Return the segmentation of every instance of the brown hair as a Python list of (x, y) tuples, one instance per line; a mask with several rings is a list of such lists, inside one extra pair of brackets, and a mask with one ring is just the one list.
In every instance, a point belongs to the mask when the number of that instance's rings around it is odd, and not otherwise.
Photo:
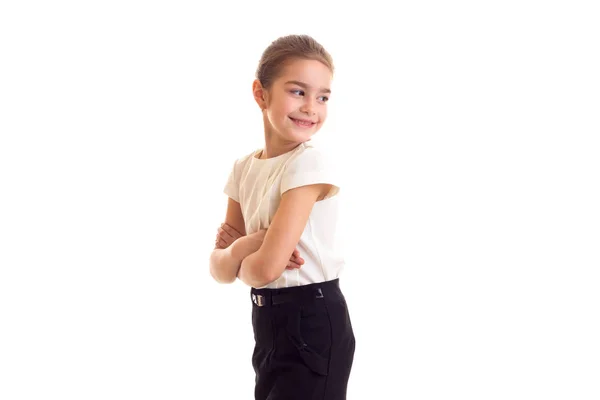
[(274, 41), (265, 49), (260, 60), (256, 73), (256, 77), (264, 88), (267, 90), (278, 76), (288, 60), (295, 58), (314, 60), (320, 61), (330, 69), (333, 75), (334, 70), (333, 61), (330, 55), (321, 44), (311, 37), (307, 35), (289, 35), (278, 38)]

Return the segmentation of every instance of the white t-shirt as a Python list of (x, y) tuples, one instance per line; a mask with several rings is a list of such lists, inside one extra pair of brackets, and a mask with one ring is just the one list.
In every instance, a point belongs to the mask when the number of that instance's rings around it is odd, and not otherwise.
[(334, 185), (325, 198), (314, 205), (297, 247), (305, 262), (299, 269), (287, 270), (276, 280), (262, 287), (277, 288), (296, 286), (332, 280), (338, 278), (345, 263), (336, 240), (336, 230), (338, 214), (339, 190), (339, 179), (332, 163), (311, 141), (298, 145), (295, 149), (274, 158), (264, 159), (257, 158), (261, 150), (256, 150), (236, 161), (224, 189), (224, 193), (234, 200), (240, 203), (247, 235), (268, 228), (279, 206), (282, 194), (291, 188), (320, 183), (326, 183)]

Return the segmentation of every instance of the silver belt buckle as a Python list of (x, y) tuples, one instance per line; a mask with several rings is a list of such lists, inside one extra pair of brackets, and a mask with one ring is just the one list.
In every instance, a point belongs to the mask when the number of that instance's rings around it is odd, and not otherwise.
[(264, 296), (260, 295), (252, 294), (252, 299), (255, 304), (260, 307), (264, 306), (265, 302), (264, 300)]

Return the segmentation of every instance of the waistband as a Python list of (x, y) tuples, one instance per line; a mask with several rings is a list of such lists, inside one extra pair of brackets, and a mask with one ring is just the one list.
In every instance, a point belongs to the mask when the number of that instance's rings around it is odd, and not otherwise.
[(292, 287), (280, 288), (275, 289), (269, 288), (258, 289), (254, 288), (251, 289), (251, 297), (252, 301), (256, 306), (265, 307), (291, 302), (300, 302), (315, 299), (320, 299), (332, 295), (340, 290), (339, 285), (339, 277), (333, 280)]

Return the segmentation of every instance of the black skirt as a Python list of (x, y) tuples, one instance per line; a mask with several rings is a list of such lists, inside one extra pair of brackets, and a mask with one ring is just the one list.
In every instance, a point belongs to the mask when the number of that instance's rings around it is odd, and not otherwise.
[(251, 289), (252, 309), (252, 320), (255, 342), (252, 363), (256, 374), (255, 383), (255, 400), (262, 400), (345, 400), (348, 381), (353, 361), (355, 348), (355, 339), (346, 302), (339, 286), (339, 279), (295, 287), (275, 289)]

